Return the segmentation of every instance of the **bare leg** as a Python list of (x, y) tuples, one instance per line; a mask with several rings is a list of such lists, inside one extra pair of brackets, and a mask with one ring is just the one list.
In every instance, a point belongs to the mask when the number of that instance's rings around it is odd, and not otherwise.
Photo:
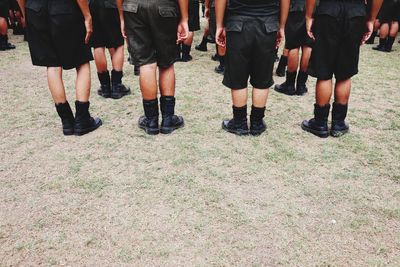
[(288, 64), (287, 68), (288, 72), (297, 72), (298, 65), (299, 61), (299, 48), (295, 49), (292, 49), (288, 51)]
[(0, 17), (0, 35), (7, 35), (8, 31), (8, 27), (6, 19), (2, 17)]
[(336, 82), (335, 89), (335, 102), (342, 105), (347, 105), (349, 100), (351, 88), (351, 79), (346, 79), (348, 80), (338, 81)]
[(159, 82), (160, 92), (162, 96), (174, 96), (175, 94), (175, 74), (174, 67), (173, 65), (169, 67), (164, 69), (159, 69)]
[(247, 105), (248, 93), (247, 87), (243, 89), (235, 90), (231, 90), (231, 93), (233, 106), (238, 107), (242, 107)]
[(381, 25), (380, 32), (380, 38), (383, 39), (388, 37), (389, 33), (389, 24), (387, 23), (385, 23)]
[(304, 72), (307, 72), (309, 61), (311, 56), (312, 48), (311, 48), (307, 46), (303, 46), (302, 49), (302, 53), (300, 65), (300, 70)]
[(253, 88), (252, 98), (253, 106), (259, 108), (264, 108), (266, 105), (269, 93), (269, 89), (261, 89)]
[(65, 89), (62, 77), (62, 68), (60, 67), (48, 67), (47, 69), (47, 73), (48, 85), (53, 99), (56, 104), (66, 103), (66, 98)]
[(316, 103), (321, 107), (326, 105), (330, 103), (330, 101), (332, 93), (332, 80), (319, 80), (317, 81), (316, 90)]
[(153, 100), (157, 98), (157, 80), (156, 75), (157, 65), (158, 64), (155, 63), (146, 65), (140, 67), (140, 86), (142, 94), (143, 99), (146, 100)]
[(76, 100), (82, 102), (89, 102), (91, 83), (91, 77), (90, 66), (89, 62), (84, 64), (76, 68), (77, 73), (76, 84)]
[(103, 73), (107, 71), (107, 61), (105, 53), (105, 48), (103, 47), (99, 47), (101, 48), (95, 48), (94, 51), (94, 57), (97, 70), (98, 73)]
[[(114, 70), (117, 71), (121, 71), (123, 70), (124, 60), (124, 47), (123, 45), (115, 49), (113, 49), (113, 51), (110, 48), (110, 54), (113, 56), (112, 57), (112, 65)], [(111, 51), (114, 53), (111, 54), (111, 52)]]
[(188, 38), (184, 41), (184, 44), (188, 46), (191, 46), (193, 42), (194, 34), (194, 32), (189, 32)]

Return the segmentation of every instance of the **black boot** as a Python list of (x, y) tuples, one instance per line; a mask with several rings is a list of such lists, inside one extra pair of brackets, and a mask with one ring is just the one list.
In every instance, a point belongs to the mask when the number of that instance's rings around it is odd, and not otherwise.
[(176, 54), (175, 61), (178, 62), (182, 60), (181, 54), (182, 52), (182, 45), (184, 44), (180, 43), (178, 45), (177, 43), (176, 50)]
[(276, 71), (276, 75), (280, 77), (284, 77), (285, 75), (288, 59), (287, 56), (283, 56), (283, 54), (280, 58)]
[(16, 46), (8, 42), (8, 36), (6, 35), (0, 35), (0, 51), (2, 51), (11, 50), (16, 48)]
[(307, 89), (306, 83), (308, 79), (308, 75), (307, 73), (303, 71), (299, 71), (297, 78), (296, 89), (296, 93), (298, 96), (302, 96), (308, 92), (308, 87)]
[(328, 104), (322, 107), (318, 106), (316, 103), (314, 106), (314, 118), (312, 119), (303, 121), (302, 125), (301, 126), (303, 130), (311, 133), (317, 136), (322, 138), (326, 138), (329, 136), (329, 132), (328, 125), (327, 123), (330, 109), (330, 105)]
[(129, 95), (131, 92), (130, 88), (125, 86), (122, 82), (123, 73), (122, 71), (118, 71), (112, 70), (111, 77), (112, 90), (111, 91), (111, 97), (114, 99), (119, 99), (126, 95)]
[(80, 136), (86, 134), (95, 130), (101, 126), (102, 122), (100, 118), (94, 118), (90, 116), (89, 109), (90, 103), (88, 102), (83, 102), (77, 101), (75, 102), (76, 110), (74, 129), (74, 134), (78, 136)]
[(375, 50), (383, 52), (386, 52), (386, 47), (387, 39), (385, 38), (381, 38), (380, 37), (378, 46), (372, 48)]
[(337, 103), (333, 103), (332, 115), (332, 119), (331, 134), (334, 137), (339, 137), (349, 132), (349, 127), (347, 123), (346, 124), (345, 119), (347, 115), (348, 105), (342, 105)]
[(391, 37), (389, 36), (387, 40), (387, 42), (385, 48), (386, 53), (387, 52), (391, 52), (392, 50), (393, 45), (395, 40), (395, 37)]
[(73, 135), (74, 133), (74, 126), (75, 120), (72, 111), (68, 102), (64, 102), (66, 103), (61, 103), (55, 104), (56, 109), (59, 116), (61, 118), (63, 130), (63, 134), (66, 135)]
[(243, 106), (245, 107), (238, 107), (232, 106), (233, 112), (233, 119), (229, 120), (224, 120), (222, 123), (222, 129), (226, 131), (240, 136), (249, 134), (249, 130), (247, 120), (247, 105)]
[(19, 24), (18, 25), (17, 24), (13, 30), (13, 35), (24, 35), (25, 31), (23, 27)]
[(266, 108), (259, 108), (252, 106), (252, 108), (250, 118), (250, 134), (254, 136), (258, 136), (262, 134), (266, 129), (267, 128), (265, 123), (263, 119), (265, 115), (265, 112)]
[(373, 31), (370, 37), (366, 42), (366, 44), (374, 44), (375, 38), (377, 34), (377, 31)]
[(173, 132), (175, 130), (184, 127), (184, 121), (183, 117), (175, 115), (175, 97), (171, 96), (161, 96), (160, 99), (162, 118), (161, 126), (159, 131), (163, 134), (169, 134)]
[(138, 121), (139, 128), (143, 129), (147, 134), (151, 135), (155, 135), (159, 134), (160, 130), (159, 129), (159, 113), (158, 100), (157, 98), (153, 100), (143, 100), (143, 106), (145, 115), (140, 117), (139, 122)]
[(190, 46), (183, 44), (182, 45), (182, 56), (181, 61), (184, 62), (188, 62), (192, 60), (193, 59), (191, 55), (190, 54), (191, 50), (191, 46)]
[(297, 72), (291, 72), (287, 71), (286, 77), (286, 81), (280, 85), (275, 85), (274, 90), (280, 93), (281, 93), (292, 96), (296, 94), (295, 82), (296, 80)]
[(216, 67), (215, 67), (214, 71), (219, 74), (224, 74), (225, 68), (225, 60), (224, 62), (225, 57), (223, 56), (218, 56), (219, 61), (219, 65)]
[(140, 67), (137, 65), (135, 65), (134, 68), (134, 75), (136, 76), (140, 76)]
[(200, 44), (195, 46), (195, 49), (199, 51), (206, 52), (208, 51), (207, 46), (207, 38), (205, 37), (204, 36)]
[(103, 73), (98, 73), (98, 78), (101, 84), (99, 89), (98, 90), (98, 95), (99, 95), (105, 98), (109, 98), (111, 95), (111, 81), (109, 71), (107, 71)]

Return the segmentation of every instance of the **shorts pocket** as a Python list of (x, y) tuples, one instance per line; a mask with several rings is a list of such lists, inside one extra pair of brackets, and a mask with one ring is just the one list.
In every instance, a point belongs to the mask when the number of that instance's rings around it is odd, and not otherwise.
[(137, 13), (138, 11), (138, 3), (130, 3), (125, 1), (123, 4), (123, 11), (128, 12)]
[(159, 7), (159, 13), (161, 17), (166, 18), (174, 18), (178, 17), (178, 13), (176, 8), (172, 7)]
[(241, 21), (228, 21), (226, 24), (225, 30), (228, 32), (242, 32), (243, 26), (243, 22)]

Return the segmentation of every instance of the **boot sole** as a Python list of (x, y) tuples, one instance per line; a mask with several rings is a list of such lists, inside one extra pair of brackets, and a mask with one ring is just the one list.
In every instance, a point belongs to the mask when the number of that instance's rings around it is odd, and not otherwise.
[(292, 96), (296, 95), (296, 92), (289, 93), (285, 91), (281, 91), (275, 87), (274, 90), (279, 93), (290, 96)]
[(247, 136), (249, 135), (249, 131), (235, 131), (228, 129), (224, 127), (222, 127), (223, 130), (230, 133), (234, 134), (238, 136)]
[(101, 120), (98, 124), (90, 128), (82, 130), (76, 129), (74, 129), (74, 135), (77, 136), (82, 136), (89, 133), (94, 131), (99, 128), (102, 125), (102, 121)]
[(332, 135), (330, 136), (337, 138), (342, 136), (348, 133), (349, 133), (349, 128), (348, 130), (340, 131), (335, 131), (331, 130), (330, 134)]
[(264, 130), (258, 131), (250, 130), (250, 135), (255, 136), (259, 136), (263, 133), (266, 132), (267, 129), (262, 129)]
[(182, 126), (174, 127), (161, 127), (160, 129), (160, 133), (165, 134), (170, 134), (174, 131), (178, 129), (182, 128), (186, 125), (184, 124), (180, 125)]
[(69, 136), (74, 135), (74, 129), (63, 129), (63, 133), (65, 136)]
[(145, 127), (139, 126), (140, 129), (144, 130), (146, 134), (151, 135), (157, 135), (161, 132), (160, 131), (159, 129), (152, 129)]
[(325, 138), (329, 137), (329, 131), (317, 131), (304, 126), (302, 123), (301, 127), (304, 131), (314, 134), (314, 135), (319, 137), (321, 138)]

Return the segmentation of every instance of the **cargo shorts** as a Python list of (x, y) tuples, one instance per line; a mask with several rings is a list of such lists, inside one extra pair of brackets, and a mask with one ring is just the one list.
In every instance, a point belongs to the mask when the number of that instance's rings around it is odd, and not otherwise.
[(125, 0), (123, 4), (124, 17), (125, 21), (125, 29), (128, 39), (128, 48), (133, 64), (140, 66), (156, 63), (161, 68), (167, 68), (174, 64), (176, 55), (176, 51), (177, 29), (179, 17), (178, 5), (175, 0)]

